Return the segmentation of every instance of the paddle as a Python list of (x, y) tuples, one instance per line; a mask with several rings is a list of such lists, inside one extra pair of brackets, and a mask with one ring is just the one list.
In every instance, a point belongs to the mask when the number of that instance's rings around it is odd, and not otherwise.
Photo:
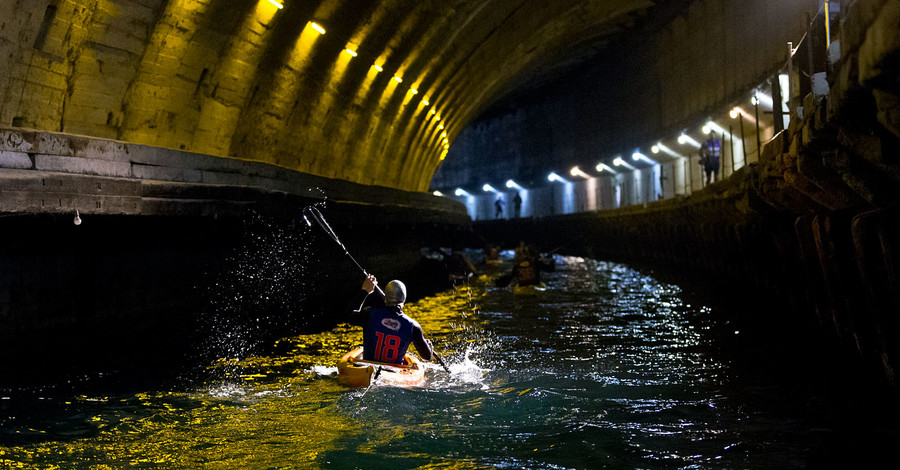
[[(327, 222), (317, 207), (313, 206), (308, 206), (302, 210), (304, 219), (309, 226), (313, 226), (311, 220), (315, 222), (339, 245), (344, 252), (363, 273), (364, 275), (368, 276), (367, 272), (352, 256), (331, 227)], [(451, 373), (440, 356), (434, 352), (432, 347), (432, 354), (434, 358), (443, 368), (447, 373)], [(385, 295), (381, 288), (376, 285), (375, 288), (383, 298)]]

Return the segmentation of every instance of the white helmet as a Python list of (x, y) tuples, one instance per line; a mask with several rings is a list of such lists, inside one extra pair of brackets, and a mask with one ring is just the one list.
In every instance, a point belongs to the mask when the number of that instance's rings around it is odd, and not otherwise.
[(400, 305), (404, 303), (406, 299), (406, 287), (400, 280), (391, 280), (385, 287), (385, 303), (388, 305)]

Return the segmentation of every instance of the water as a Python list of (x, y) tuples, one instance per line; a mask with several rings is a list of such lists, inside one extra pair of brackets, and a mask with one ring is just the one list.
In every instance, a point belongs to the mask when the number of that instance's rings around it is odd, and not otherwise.
[(209, 365), (212, 380), (184, 385), (148, 387), (138, 391), (106, 385), (84, 386), (85, 393), (71, 394), (38, 390), (7, 392), (0, 401), (0, 468), (42, 468), (111, 469), (115, 468), (228, 469), (308, 468), (461, 469), (506, 468), (553, 469), (626, 468), (666, 469), (673, 468), (820, 468), (834, 464), (892, 457), (886, 450), (898, 441), (896, 428), (859, 403), (834, 402), (835, 393), (816, 393), (816, 388), (841, 382), (837, 379), (814, 379), (816, 370), (798, 370), (805, 358), (794, 359), (762, 340), (766, 337), (715, 307), (691, 300), (693, 294), (622, 265), (557, 255), (557, 270), (544, 276), (549, 289), (532, 296), (517, 296), (492, 284), (509, 266), (488, 267), (469, 285), (407, 305), (407, 313), (418, 319), (450, 366), (450, 374), (431, 364), (428, 384), (419, 390), (374, 386), (369, 389), (347, 389), (336, 384), (334, 363), (342, 353), (361, 342), (361, 330), (343, 325), (324, 333), (283, 338), (258, 356), (220, 359)]

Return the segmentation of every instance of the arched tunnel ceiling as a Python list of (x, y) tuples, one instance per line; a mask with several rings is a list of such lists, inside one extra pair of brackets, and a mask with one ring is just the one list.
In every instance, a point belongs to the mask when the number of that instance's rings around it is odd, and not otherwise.
[[(523, 84), (550, 77), (593, 56), (625, 32), (646, 20), (663, 0), (328, 0), (324, 1), (274, 0), (5, 0), (0, 8), (0, 51), (3, 124), (67, 132), (271, 163), (301, 172), (414, 191), (425, 191), (451, 140), (486, 107)], [(315, 32), (313, 22), (326, 32)]]

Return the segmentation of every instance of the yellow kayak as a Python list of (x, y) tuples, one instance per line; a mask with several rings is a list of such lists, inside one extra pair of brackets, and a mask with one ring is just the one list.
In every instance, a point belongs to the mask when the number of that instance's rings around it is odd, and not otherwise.
[(378, 382), (387, 384), (405, 387), (421, 386), (425, 380), (425, 368), (420, 359), (408, 353), (404, 356), (406, 364), (392, 364), (373, 361), (367, 361), (363, 359), (363, 347), (360, 346), (346, 353), (338, 362), (338, 380), (341, 384), (354, 387), (366, 387), (370, 385), (374, 376), (378, 373)]
[(515, 285), (511, 286), (512, 292), (516, 295), (535, 295), (539, 292), (545, 291), (547, 288), (543, 282), (538, 284), (522, 285)]

